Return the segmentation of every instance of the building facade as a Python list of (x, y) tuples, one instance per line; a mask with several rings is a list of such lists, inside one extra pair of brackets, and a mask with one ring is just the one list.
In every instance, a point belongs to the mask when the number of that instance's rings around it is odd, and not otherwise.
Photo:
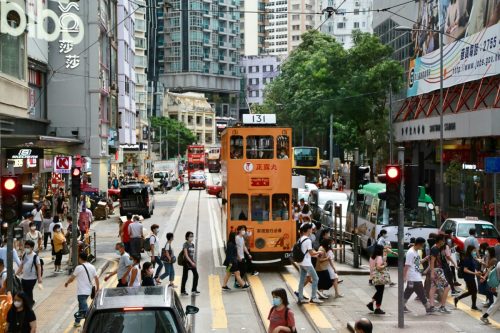
[(254, 104), (263, 104), (264, 100), (265, 86), (276, 78), (279, 74), (280, 60), (278, 56), (252, 56), (248, 57), (243, 57), (240, 64), (241, 68), (240, 70), (243, 76), (243, 80), (245, 80), (245, 103), (250, 106)]
[(164, 117), (168, 117), (183, 123), (197, 138), (197, 144), (207, 145), (207, 146), (216, 144), (216, 124), (214, 111), (203, 94), (190, 92), (179, 94), (166, 91), (165, 95), (164, 104)]
[(240, 1), (240, 8), (244, 8), (240, 15), (240, 21), (241, 55), (244, 56), (255, 56), (263, 54), (266, 47), (266, 43), (265, 39), (266, 35), (266, 31), (265, 27), (268, 22), (267, 15), (263, 13), (266, 9), (266, 5), (270, 0), (248, 0), (244, 1)]
[(158, 29), (158, 47), (159, 79), (161, 83), (171, 91), (178, 92), (186, 91), (204, 93), (210, 103), (216, 111), (216, 115), (238, 117), (240, 79), (238, 71), (240, 52), (240, 27), (239, 0), (220, 0), (216, 2), (208, 1), (191, 0), (185, 1), (175, 0), (170, 2), (171, 10), (158, 13), (158, 20), (163, 19), (163, 29)]

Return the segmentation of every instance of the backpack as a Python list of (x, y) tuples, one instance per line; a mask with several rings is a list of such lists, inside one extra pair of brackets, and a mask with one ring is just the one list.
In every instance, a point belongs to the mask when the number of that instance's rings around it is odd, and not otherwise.
[[(40, 270), (41, 268), (40, 276), (43, 277), (44, 267), (44, 263), (43, 259), (38, 257), (38, 256), (36, 253), (33, 258), (31, 270), (34, 266), (36, 270), (35, 262), (36, 264), (36, 259), (39, 258), (40, 263)], [(23, 262), (26, 255), (27, 254), (23, 254), (22, 258)]]
[[(289, 309), (287, 306), (285, 309), (285, 320), (288, 326), (288, 315)], [(270, 318), (270, 317), (273, 311), (276, 307), (274, 305), (270, 310), (268, 317), (269, 320)], [(290, 328), (292, 327), (287, 327), (291, 329), (292, 333), (297, 333), (297, 330), (295, 329)]]
[(310, 239), (308, 238), (304, 238), (301, 242), (300, 240), (296, 243), (295, 243), (292, 249), (292, 259), (297, 263), (301, 263), (304, 259), (305, 255), (306, 254), (302, 251), (301, 246), (304, 241)]
[(179, 266), (184, 266), (184, 265), (186, 262), (184, 254), (184, 249), (182, 249), (177, 257), (177, 262)]
[(489, 287), (494, 288), (498, 288), (500, 284), (500, 281), (498, 275), (497, 268), (494, 269), (493, 268), (489, 274), (488, 273), (487, 283)]
[[(151, 251), (151, 242), (150, 244), (151, 237), (155, 237), (155, 242), (156, 240), (156, 236), (152, 235), (150, 237), (146, 238), (143, 245), (143, 249), (146, 251)], [(156, 254), (154, 255), (158, 255), (160, 254)]]

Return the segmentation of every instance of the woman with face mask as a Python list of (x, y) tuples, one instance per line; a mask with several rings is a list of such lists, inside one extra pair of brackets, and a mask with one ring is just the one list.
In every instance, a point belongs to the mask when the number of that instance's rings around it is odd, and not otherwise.
[(466, 284), (467, 291), (463, 293), (459, 296), (454, 298), (455, 307), (457, 307), (458, 301), (466, 297), (471, 297), (472, 303), (471, 309), (474, 310), (481, 311), (476, 307), (477, 293), (476, 276), (479, 277), (481, 276), (481, 272), (477, 270), (478, 265), (477, 262), (477, 250), (473, 245), (469, 245), (466, 250), (465, 256), (462, 262), (464, 273), (464, 280)]
[(273, 305), (269, 313), (268, 318), (270, 323), (268, 328), (267, 333), (281, 333), (296, 332), (295, 323), (294, 313), (288, 307), (289, 303), (288, 302), (287, 295), (286, 291), (282, 288), (278, 288), (274, 290), (273, 289), (272, 294), (273, 299), (272, 301)]
[(154, 268), (151, 262), (145, 262), (143, 265), (141, 273), (142, 277), (142, 281), (141, 285), (144, 286), (155, 286), (156, 282), (154, 278), (153, 279), (154, 272)]
[(59, 224), (56, 224), (53, 228), (53, 239), (55, 255), (55, 259), (54, 263), (55, 269), (55, 273), (63, 273), (62, 268), (61, 270), (61, 265), (63, 254), (63, 249), (65, 242), (66, 244), (66, 239)]
[(21, 292), (14, 296), (13, 305), (9, 311), (7, 315), (7, 321), (8, 325), (7, 332), (24, 333), (36, 333), (36, 317), (34, 312), (31, 307), (31, 302), (28, 296), (23, 292)]
[(38, 231), (35, 222), (32, 222), (29, 224), (30, 230), (25, 236), (25, 241), (30, 240), (34, 242), (37, 246), (37, 252), (41, 251), (42, 247), (42, 239), (43, 237), (40, 231)]

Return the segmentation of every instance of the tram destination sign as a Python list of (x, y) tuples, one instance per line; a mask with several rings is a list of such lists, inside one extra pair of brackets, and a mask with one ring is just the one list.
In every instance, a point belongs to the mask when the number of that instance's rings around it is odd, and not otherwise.
[(276, 115), (274, 114), (244, 114), (243, 117), (243, 124), (250, 125), (275, 125), (276, 123)]

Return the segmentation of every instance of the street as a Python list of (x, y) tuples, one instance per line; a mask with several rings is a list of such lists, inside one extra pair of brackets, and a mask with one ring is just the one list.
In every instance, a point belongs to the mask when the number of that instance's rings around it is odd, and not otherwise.
[[(178, 191), (174, 189), (165, 194), (157, 193), (155, 214), (142, 222), (146, 231), (154, 223), (159, 224), (162, 247), (168, 231), (174, 233), (174, 252), (179, 253), (187, 231), (194, 231), (198, 269), (200, 276), (199, 286), (200, 296), (180, 297), (184, 306), (191, 304), (199, 307), (200, 311), (194, 318), (194, 332), (201, 333), (210, 331), (223, 332), (265, 332), (268, 324), (267, 318), (271, 304), (271, 290), (280, 287), (287, 289), (291, 309), (295, 313), (297, 330), (301, 332), (348, 332), (348, 324), (361, 317), (367, 317), (373, 322), (376, 332), (397, 332), (397, 287), (387, 288), (382, 306), (387, 314), (380, 317), (369, 313), (365, 305), (375, 290), (367, 284), (367, 262), (364, 256), (361, 269), (356, 270), (346, 265), (338, 265), (338, 270), (342, 272), (340, 288), (343, 298), (329, 299), (323, 305), (310, 304), (298, 306), (293, 291), (297, 288), (299, 277), (297, 269), (291, 265), (283, 267), (257, 267), (260, 275), (247, 277), (251, 286), (250, 291), (234, 290), (231, 279), (229, 285), (233, 290), (223, 292), (221, 287), (225, 269), (222, 265), (224, 256), (220, 219), (220, 200), (202, 190)], [(59, 332), (79, 332), (81, 328), (73, 328), (73, 314), (77, 308), (74, 284), (64, 288), (67, 275), (52, 273), (50, 253), (46, 251), (44, 256), (46, 260), (44, 290), (35, 290), (37, 321), (40, 333)], [(500, 329), (500, 313), (489, 318), (493, 325), (488, 327), (479, 322), (480, 312), (471, 310), (467, 299), (459, 303), (458, 309), (453, 309), (453, 300), (449, 298), (448, 307), (453, 310), (451, 314), (440, 314), (426, 315), (423, 306), (413, 299), (407, 304), (412, 313), (405, 314), (406, 332), (420, 332), (427, 330), (434, 332), (494, 332)], [(97, 258), (96, 267), (108, 271), (115, 269), (118, 259), (114, 251), (114, 245), (118, 240), (118, 216), (114, 215), (107, 220), (95, 222), (92, 227), (97, 233)], [(179, 265), (175, 265), (176, 273), (175, 282), (176, 290), (179, 295), (182, 269)], [(101, 273), (101, 289), (116, 286), (116, 276), (105, 282)], [(391, 267), (392, 280), (397, 280), (397, 268)], [(185, 287), (189, 292), (191, 285), (191, 274)], [(143, 255), (143, 261), (150, 259)], [(217, 177), (209, 173), (209, 178)]]

